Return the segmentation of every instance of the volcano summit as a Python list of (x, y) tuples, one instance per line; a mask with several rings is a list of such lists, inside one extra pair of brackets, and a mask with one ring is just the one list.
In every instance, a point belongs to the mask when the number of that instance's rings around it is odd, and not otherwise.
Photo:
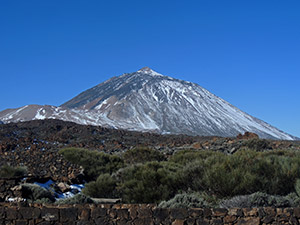
[(235, 136), (246, 131), (254, 132), (262, 138), (281, 139), (293, 140), (298, 138), (279, 130), (263, 121), (251, 116), (211, 93), (197, 84), (172, 78), (158, 73), (147, 67), (144, 67), (136, 72), (124, 74), (110, 79), (81, 93), (77, 96), (58, 107), (52, 106), (29, 105), (15, 109), (8, 109), (0, 112), (0, 120), (5, 123), (41, 119), (58, 119), (75, 122), (81, 124), (88, 124), (139, 131), (149, 131), (161, 133), (197, 135), (210, 136)]

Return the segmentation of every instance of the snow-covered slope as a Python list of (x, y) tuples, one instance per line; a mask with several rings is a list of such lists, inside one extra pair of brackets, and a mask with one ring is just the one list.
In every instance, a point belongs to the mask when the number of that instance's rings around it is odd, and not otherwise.
[(4, 111), (0, 112), (0, 119), (4, 122), (12, 122), (25, 120), (53, 118), (76, 122), (76, 123), (97, 125), (141, 131), (152, 131), (163, 133), (201, 135), (234, 136), (245, 131), (250, 131), (256, 133), (263, 138), (284, 139), (291, 140), (296, 138), (283, 132), (272, 126), (243, 112), (222, 99), (214, 95), (205, 89), (194, 83), (175, 79), (158, 73), (146, 67), (139, 71), (112, 78), (82, 93), (59, 107), (49, 106), (27, 106), (17, 109)]

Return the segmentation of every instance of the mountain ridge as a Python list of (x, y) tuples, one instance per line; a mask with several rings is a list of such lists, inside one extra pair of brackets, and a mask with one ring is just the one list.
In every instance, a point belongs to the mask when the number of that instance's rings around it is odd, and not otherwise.
[(263, 138), (292, 140), (297, 138), (282, 131), (240, 110), (226, 101), (203, 88), (199, 85), (191, 82), (177, 79), (157, 73), (148, 67), (145, 67), (133, 73), (126, 73), (120, 76), (113, 77), (108, 80), (82, 92), (81, 93), (58, 107), (50, 106), (26, 106), (13, 110), (4, 112), (0, 112), (0, 119), (4, 122), (24, 121), (35, 119), (60, 119), (75, 122), (81, 124), (86, 124), (140, 131), (151, 131), (160, 133), (181, 134), (211, 136), (235, 136), (239, 133), (248, 131), (256, 133)]

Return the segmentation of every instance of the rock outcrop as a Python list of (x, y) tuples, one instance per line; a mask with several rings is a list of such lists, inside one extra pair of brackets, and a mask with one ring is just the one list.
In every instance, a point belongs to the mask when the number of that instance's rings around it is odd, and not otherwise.
[(250, 132), (246, 132), (242, 135), (243, 134), (238, 134), (237, 137), (237, 139), (247, 139), (245, 140), (249, 139), (252, 139), (257, 138), (258, 140), (259, 136), (257, 134)]

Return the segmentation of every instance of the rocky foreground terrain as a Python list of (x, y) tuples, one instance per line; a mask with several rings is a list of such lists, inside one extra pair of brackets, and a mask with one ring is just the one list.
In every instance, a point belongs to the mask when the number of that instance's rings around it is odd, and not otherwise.
[[(100, 151), (112, 154), (121, 154), (128, 149), (137, 146), (147, 146), (163, 152), (167, 155), (171, 154), (175, 151), (186, 149), (209, 149), (215, 151), (222, 151), (230, 154), (244, 147), (245, 147), (245, 140), (253, 136), (241, 135), (236, 138), (204, 137), (197, 136), (175, 135), (160, 135), (153, 133), (146, 133), (112, 129), (88, 125), (80, 125), (70, 122), (49, 119), (51, 120), (39, 120), (24, 122), (5, 124), (0, 124), (0, 166), (6, 164), (13, 166), (26, 166), (31, 177), (50, 178), (55, 181), (62, 181), (70, 183), (76, 183), (82, 173), (82, 169), (65, 160), (57, 151), (65, 147), (77, 147)], [(300, 150), (300, 142), (294, 141), (276, 141), (266, 141), (264, 148), (271, 149), (291, 149)]]
[(94, 126), (79, 125), (74, 123), (57, 120), (36, 120), (34, 121), (5, 124), (0, 124), (0, 155), (1, 153), (0, 165), (9, 164), (12, 166), (27, 166), (30, 176), (39, 177), (50, 177), (54, 180), (63, 181), (69, 181), (73, 179), (76, 183), (76, 178), (81, 172), (79, 167), (64, 160), (58, 152), (61, 148), (68, 147), (78, 147), (101, 151), (108, 153), (115, 153), (119, 154), (134, 146), (149, 146), (157, 148), (161, 150), (170, 150), (187, 144), (190, 145), (198, 141), (212, 140), (212, 137), (196, 137), (169, 135), (160, 135), (152, 133), (142, 133), (111, 129)]

